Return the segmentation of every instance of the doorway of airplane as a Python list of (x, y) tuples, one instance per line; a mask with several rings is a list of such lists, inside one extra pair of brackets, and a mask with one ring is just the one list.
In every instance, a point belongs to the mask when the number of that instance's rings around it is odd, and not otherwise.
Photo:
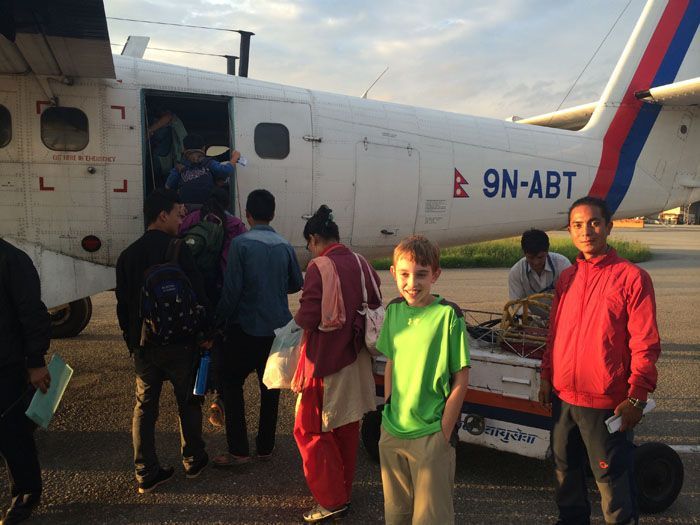
[(355, 203), (352, 239), (353, 246), (390, 246), (396, 244), (402, 238), (413, 233), (415, 228), (419, 187), (420, 157), (418, 151), (410, 147), (403, 147), (374, 144), (366, 140), (356, 145), (356, 180)]
[(184, 150), (183, 141), (187, 134), (197, 134), (203, 137), (207, 155), (221, 161), (229, 160), (232, 145), (230, 97), (223, 97), (156, 91), (146, 91), (143, 98), (144, 128), (144, 195), (150, 193), (154, 188), (163, 187), (170, 171), (181, 158)]

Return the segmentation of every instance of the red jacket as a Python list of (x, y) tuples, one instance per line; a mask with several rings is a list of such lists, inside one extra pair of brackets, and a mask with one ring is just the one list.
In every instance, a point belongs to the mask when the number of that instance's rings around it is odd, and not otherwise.
[(615, 407), (628, 396), (644, 400), (656, 387), (657, 373), (655, 364), (660, 352), (660, 342), (656, 319), (656, 309), (653, 285), (647, 272), (617, 255), (611, 247), (607, 254), (587, 261), (579, 254), (574, 265), (564, 271), (558, 281), (552, 306), (548, 342), (542, 361), (541, 377), (552, 382), (554, 392), (565, 402), (579, 406), (610, 409)]
[[(345, 325), (340, 329), (329, 332), (323, 332), (318, 329), (321, 319), (322, 285), (321, 275), (316, 265), (309, 265), (305, 277), (299, 308), (295, 316), (296, 323), (307, 331), (308, 337), (306, 351), (307, 360), (312, 364), (312, 370), (307, 376), (322, 377), (330, 375), (353, 363), (364, 342), (364, 317), (358, 314), (357, 310), (361, 308), (363, 294), (361, 286), (360, 268), (352, 251), (342, 244), (333, 244), (323, 253), (333, 261), (339, 276), (346, 315)], [(369, 306), (375, 308), (381, 303), (374, 290), (370, 278), (369, 271), (373, 274), (378, 286), (380, 286), (379, 277), (372, 267), (362, 262), (367, 288)]]

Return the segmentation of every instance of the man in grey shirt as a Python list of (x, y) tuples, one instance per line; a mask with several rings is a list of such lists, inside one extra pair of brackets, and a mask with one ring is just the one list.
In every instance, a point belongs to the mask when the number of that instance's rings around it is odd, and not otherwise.
[(275, 216), (275, 198), (268, 190), (258, 189), (249, 194), (246, 205), (246, 218), (251, 227), (249, 231), (233, 239), (230, 246), (221, 299), (217, 309), (217, 319), (226, 323), (227, 339), (222, 357), (221, 373), (228, 452), (214, 458), (214, 465), (221, 467), (233, 466), (249, 462), (251, 458), (247, 434), (243, 388), (247, 376), (255, 370), (258, 376), (261, 401), (256, 450), (259, 459), (269, 459), (274, 449), (279, 390), (269, 390), (261, 381), (274, 336), (274, 330), (287, 324), (292, 318), (286, 295), (298, 292), (303, 285), (303, 277), (294, 250), (288, 241), (275, 232), (269, 224)]
[(511, 269), (509, 273), (509, 301), (521, 299), (537, 293), (554, 293), (554, 286), (561, 272), (571, 265), (570, 261), (563, 255), (549, 251), (549, 238), (545, 232), (537, 229), (531, 229), (524, 232), (521, 238), (521, 245), (524, 255)]

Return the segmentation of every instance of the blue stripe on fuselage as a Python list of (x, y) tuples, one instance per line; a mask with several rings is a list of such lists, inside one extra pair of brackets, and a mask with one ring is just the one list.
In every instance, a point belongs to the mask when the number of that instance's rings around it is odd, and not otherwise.
[[(627, 193), (632, 180), (638, 159), (660, 112), (661, 106), (654, 104), (644, 104), (640, 110), (621, 149), (618, 166), (611, 189), (606, 197), (611, 213), (615, 213)], [(691, 0), (681, 21), (650, 87), (655, 87), (671, 83), (674, 81), (700, 23), (700, 0)]]

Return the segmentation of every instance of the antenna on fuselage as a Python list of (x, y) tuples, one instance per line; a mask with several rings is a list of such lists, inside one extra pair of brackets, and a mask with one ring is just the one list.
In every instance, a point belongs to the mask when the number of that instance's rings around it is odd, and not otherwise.
[(361, 98), (366, 99), (369, 91), (381, 78), (387, 71), (388, 71), (389, 67), (388, 65), (385, 69), (374, 81), (367, 89), (362, 95)]

